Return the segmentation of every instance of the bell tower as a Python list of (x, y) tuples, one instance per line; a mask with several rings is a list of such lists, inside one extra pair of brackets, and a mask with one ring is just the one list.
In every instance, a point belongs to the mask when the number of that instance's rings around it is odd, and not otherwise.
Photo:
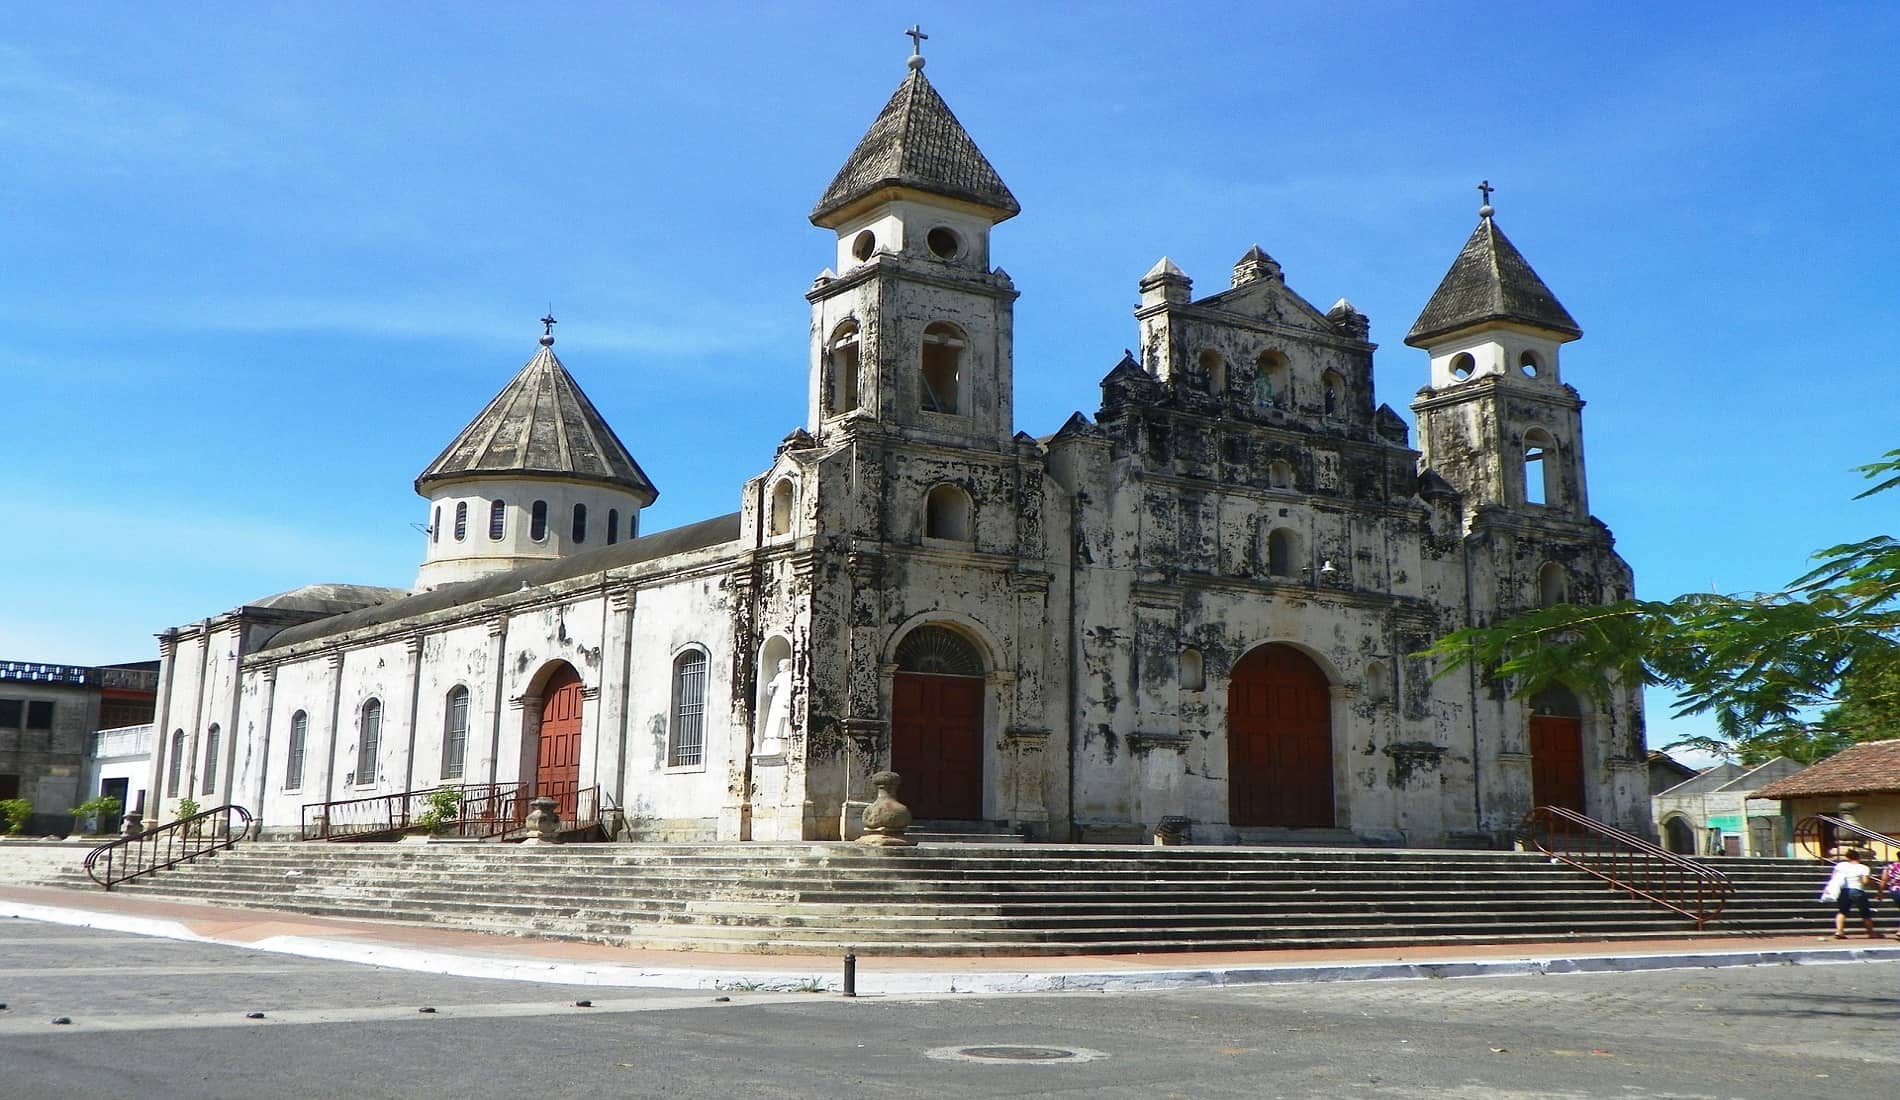
[(1582, 399), (1560, 376), (1561, 346), (1582, 337), (1581, 329), (1495, 222), (1488, 181), (1481, 185), (1480, 221), (1404, 341), (1430, 356), (1430, 382), (1415, 399), (1423, 468), (1436, 472), (1460, 492), (1469, 510), (1488, 505), (1521, 515), (1581, 521), (1589, 518), (1581, 430)]
[(923, 73), (922, 32), (914, 29), (908, 75), (845, 162), (809, 216), (813, 224), (836, 233), (835, 265), (819, 275), (807, 295), (812, 307), (808, 428), (821, 444), (867, 420), (899, 436), (944, 445), (1002, 451), (1013, 447), (1012, 332), (1015, 290), (1006, 272), (989, 267), (991, 228), (1021, 212), (1019, 204)]

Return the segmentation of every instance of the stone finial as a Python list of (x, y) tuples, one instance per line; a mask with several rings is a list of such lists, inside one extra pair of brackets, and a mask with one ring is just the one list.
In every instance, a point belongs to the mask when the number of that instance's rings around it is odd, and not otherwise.
[(1139, 285), (1142, 306), (1147, 306), (1164, 302), (1178, 304), (1190, 302), (1192, 281), (1172, 260), (1164, 256), (1145, 274)]
[(1277, 282), (1283, 281), (1282, 266), (1263, 250), (1259, 245), (1255, 244), (1234, 265), (1231, 286), (1237, 287), (1262, 279), (1270, 279)]
[(1369, 319), (1354, 306), (1347, 298), (1341, 297), (1328, 311), (1326, 315), (1329, 321), (1346, 335), (1363, 340), (1369, 335)]
[(524, 821), (524, 826), (527, 836), (522, 843), (532, 845), (557, 843), (561, 820), (556, 810), (557, 803), (553, 798), (544, 796), (531, 800), (532, 810)]
[(879, 771), (870, 778), (877, 793), (862, 815), (863, 833), (855, 842), (861, 845), (886, 847), (914, 846), (916, 842), (903, 835), (913, 821), (911, 811), (895, 798), (896, 792), (901, 782), (901, 775), (892, 771)]

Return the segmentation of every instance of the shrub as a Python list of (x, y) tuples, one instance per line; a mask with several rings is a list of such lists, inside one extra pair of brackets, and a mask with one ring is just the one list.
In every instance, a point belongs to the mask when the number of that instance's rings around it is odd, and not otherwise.
[(24, 830), (27, 822), (33, 811), (32, 803), (24, 798), (0, 800), (0, 820), (5, 822), (5, 832), (9, 835), (20, 835)]
[(75, 819), (76, 824), (79, 819), (92, 819), (95, 829), (102, 828), (110, 830), (120, 816), (122, 805), (118, 798), (110, 796), (98, 796), (68, 811)]
[(176, 818), (182, 820), (192, 817), (203, 811), (199, 803), (188, 797), (179, 800), (177, 805)]
[(448, 787), (444, 787), (429, 793), (424, 799), (425, 808), (415, 819), (415, 824), (433, 833), (439, 832), (444, 825), (458, 817), (463, 796), (461, 791)]

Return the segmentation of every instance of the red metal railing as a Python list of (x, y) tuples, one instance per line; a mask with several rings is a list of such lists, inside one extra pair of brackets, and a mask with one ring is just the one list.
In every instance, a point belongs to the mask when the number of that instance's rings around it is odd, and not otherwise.
[(229, 848), (246, 836), (253, 819), (246, 808), (227, 804), (102, 845), (89, 852), (83, 864), (87, 874), (105, 889), (140, 876), (175, 867)]
[(1622, 890), (1644, 898), (1694, 920), (1699, 931), (1717, 918), (1735, 891), (1727, 875), (1662, 848), (1639, 837), (1566, 808), (1545, 806), (1535, 808), (1524, 818), (1524, 834), (1537, 849), (1550, 858), (1576, 868)]
[[(303, 840), (349, 841), (375, 839), (410, 831), (427, 831), (434, 835), (473, 839), (502, 838), (522, 827), (535, 797), (554, 797), (564, 832), (582, 831), (600, 824), (602, 799), (598, 787), (580, 788), (577, 783), (541, 784), (524, 783), (456, 785), (303, 805), (300, 834)], [(433, 804), (430, 798), (446, 790), (460, 795), (453, 814), (430, 825), (424, 815)]]
[(1796, 854), (1818, 859), (1826, 859), (1831, 850), (1843, 847), (1867, 848), (1877, 862), (1890, 862), (1900, 858), (1900, 839), (1867, 828), (1856, 823), (1826, 814), (1817, 814), (1801, 820), (1794, 829), (1794, 849)]

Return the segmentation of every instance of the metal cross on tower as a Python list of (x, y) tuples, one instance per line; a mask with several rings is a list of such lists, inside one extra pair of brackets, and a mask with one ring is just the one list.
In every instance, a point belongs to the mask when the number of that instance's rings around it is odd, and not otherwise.
[(929, 36), (921, 31), (920, 24), (914, 24), (905, 34), (913, 39), (913, 56), (921, 56), (921, 41), (927, 40)]
[(550, 311), (540, 321), (544, 326), (544, 335), (551, 336), (553, 326), (558, 323)]
[(1496, 189), (1490, 185), (1488, 179), (1482, 181), (1477, 187), (1482, 196), (1482, 205), (1488, 207), (1491, 205), (1490, 200), (1490, 196)]

